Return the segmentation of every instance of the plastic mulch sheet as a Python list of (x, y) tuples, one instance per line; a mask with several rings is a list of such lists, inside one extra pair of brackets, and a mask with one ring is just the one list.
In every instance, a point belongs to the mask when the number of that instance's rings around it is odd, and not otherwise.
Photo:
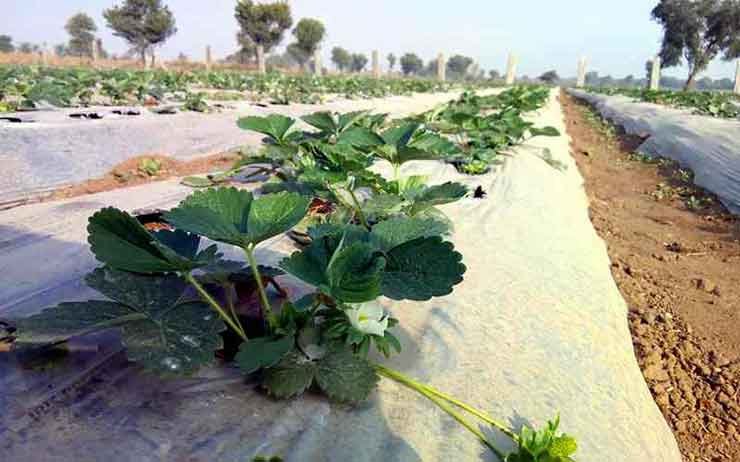
[[(383, 303), (401, 322), (398, 333), (405, 350), (387, 363), (485, 410), (518, 428), (525, 423), (540, 426), (560, 410), (563, 430), (579, 438), (579, 462), (680, 462), (678, 448), (644, 382), (633, 353), (624, 302), (611, 277), (606, 249), (590, 224), (581, 178), (568, 152), (568, 137), (532, 139), (493, 173), (477, 177), (461, 176), (450, 166), (434, 162), (413, 162), (402, 173), (424, 173), (435, 183), (456, 180), (486, 189), (486, 199), (468, 198), (443, 208), (456, 225), (452, 239), (468, 267), (464, 282), (449, 296), (426, 302)], [(492, 461), (496, 458), (459, 425), (422, 398), (385, 379), (368, 402), (356, 408), (332, 405), (313, 394), (285, 402), (268, 399), (228, 365), (205, 369), (192, 379), (168, 380), (145, 373), (125, 361), (114, 332), (73, 341), (71, 354), (53, 361), (0, 356), (0, 454), (8, 461), (199, 461), (246, 462), (258, 454), (282, 456), (286, 461)], [(0, 241), (5, 245), (0, 260), (0, 316), (31, 314), (47, 305), (90, 296), (79, 279), (96, 264), (86, 245), (85, 219), (104, 204), (130, 209), (174, 206), (189, 191), (171, 181), (70, 200), (34, 205), (0, 212)], [(259, 249), (258, 258), (268, 265), (294, 249), (284, 236), (271, 241)], [(548, 106), (531, 118), (541, 125), (553, 125), (565, 132), (561, 110), (554, 94)], [(556, 169), (540, 158), (548, 155), (568, 168)], [(501, 445), (506, 440), (490, 433)]]
[(628, 97), (593, 94), (578, 90), (569, 90), (571, 94), (587, 101), (593, 105), (603, 117), (623, 127), (627, 133), (650, 137), (638, 148), (638, 152), (652, 156), (666, 157), (677, 161), (683, 166), (691, 169), (695, 174), (694, 183), (716, 194), (724, 205), (733, 213), (740, 213), (740, 140), (740, 120), (731, 120), (692, 114), (690, 110), (675, 109), (655, 104), (638, 102)]

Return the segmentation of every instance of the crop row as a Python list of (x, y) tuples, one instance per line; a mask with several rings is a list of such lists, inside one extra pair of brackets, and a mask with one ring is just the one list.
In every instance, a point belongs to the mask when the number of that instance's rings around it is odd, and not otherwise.
[[(501, 459), (510, 462), (538, 461), (568, 462), (577, 448), (574, 438), (558, 432), (558, 417), (538, 432), (525, 427), (518, 433), (479, 409), (367, 358), (372, 348), (387, 357), (403, 349), (392, 329), (399, 323), (379, 303), (379, 299), (424, 301), (451, 294), (467, 270), (449, 237), (453, 226), (437, 206), (457, 201), (469, 193), (466, 186), (452, 182), (431, 186), (423, 176), (401, 176), (401, 165), (409, 161), (438, 159), (461, 165), (464, 173), (473, 162), (484, 162), (483, 172), (504, 149), (533, 136), (558, 136), (556, 128), (537, 128), (521, 119), (523, 114), (543, 106), (550, 92), (543, 88), (518, 88), (484, 98), (467, 92), (459, 100), (413, 117), (394, 121), (362, 111), (342, 114), (319, 112), (301, 118), (314, 129), (307, 131), (295, 129), (296, 120), (280, 115), (241, 118), (239, 127), (266, 135), (261, 150), (240, 162), (270, 176), (257, 195), (242, 189), (218, 185), (198, 190), (151, 223), (114, 208), (104, 208), (89, 218), (88, 239), (95, 257), (106, 266), (89, 273), (86, 283), (109, 299), (62, 304), (16, 322), (16, 347), (63, 342), (70, 337), (112, 327), (120, 328), (129, 359), (161, 374), (188, 374), (219, 357), (234, 362), (276, 399), (291, 398), (312, 389), (337, 402), (356, 403), (366, 399), (383, 376), (424, 396), (475, 435)], [(254, 249), (268, 239), (290, 231), (300, 248), (274, 268), (258, 264)], [(517, 450), (506, 456), (470, 419), (472, 415), (514, 440)], [(287, 273), (310, 289), (308, 295), (292, 301), (274, 278)], [(246, 261), (225, 260), (216, 245), (200, 248), (205, 239), (241, 249)], [(385, 179), (369, 169), (377, 159), (392, 164), (394, 175)], [(276, 289), (269, 298), (267, 285)]]
[(599, 88), (594, 87), (586, 89), (591, 92), (609, 95), (622, 95), (637, 99), (639, 101), (664, 105), (674, 107), (692, 109), (696, 114), (729, 119), (740, 117), (740, 102), (737, 95), (729, 92), (655, 90), (642, 88), (615, 88), (605, 87)]
[(311, 104), (321, 102), (322, 95), (333, 94), (351, 98), (365, 98), (426, 92), (444, 91), (450, 88), (450, 84), (431, 80), (408, 78), (394, 78), (376, 79), (365, 76), (334, 76), (290, 75), (274, 73), (263, 75), (233, 71), (174, 71), (158, 70), (152, 71), (116, 69), (112, 70), (53, 68), (26, 66), (1, 66), (0, 71), (0, 112), (31, 109), (44, 102), (60, 107), (83, 106), (96, 104), (107, 105), (142, 104), (151, 100), (184, 100), (201, 89), (211, 89), (243, 92), (258, 98), (266, 98), (277, 104), (286, 104), (295, 102)]

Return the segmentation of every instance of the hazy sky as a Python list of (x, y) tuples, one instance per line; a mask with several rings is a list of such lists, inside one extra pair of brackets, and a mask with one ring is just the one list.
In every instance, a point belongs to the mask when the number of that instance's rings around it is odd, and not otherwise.
[[(578, 57), (585, 54), (590, 60), (589, 70), (620, 77), (630, 74), (643, 76), (645, 60), (658, 51), (661, 35), (660, 27), (650, 20), (649, 13), (657, 0), (567, 0), (559, 1), (537, 0), (498, 1), (470, 0), (443, 1), (433, 0), (289, 0), (295, 21), (302, 17), (313, 17), (323, 21), (327, 29), (327, 36), (323, 44), (325, 65), (329, 63), (329, 50), (336, 45), (367, 54), (377, 48), (383, 57), (391, 51), (398, 55), (408, 51), (417, 52), (426, 62), (441, 51), (447, 54), (461, 53), (477, 59), (482, 68), (503, 70), (509, 49), (520, 55), (520, 74), (537, 75), (554, 67), (562, 76), (574, 76)], [(68, 17), (79, 11), (87, 12), (95, 19), (107, 50), (118, 54), (126, 50), (125, 43), (112, 35), (105, 25), (101, 12), (121, 0), (3, 0), (3, 15), (0, 19), (0, 34), (10, 34), (17, 41), (47, 42), (51, 45), (63, 42), (67, 39), (63, 26)], [(176, 16), (178, 33), (163, 46), (160, 52), (164, 57), (174, 57), (182, 51), (193, 59), (202, 59), (206, 44), (212, 45), (216, 58), (235, 51), (236, 22), (233, 16), (236, 0), (165, 0)], [(706, 74), (714, 78), (734, 77), (735, 64), (716, 60)], [(685, 70), (668, 69), (665, 74), (683, 76)]]

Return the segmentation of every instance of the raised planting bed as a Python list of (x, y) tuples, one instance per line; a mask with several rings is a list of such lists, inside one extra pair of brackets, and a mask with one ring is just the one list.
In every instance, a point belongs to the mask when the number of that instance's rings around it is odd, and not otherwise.
[[(248, 460), (257, 456), (276, 456), (293, 461), (374, 460), (535, 460), (531, 453), (547, 452), (549, 460), (680, 461), (675, 441), (651, 398), (635, 361), (626, 321), (626, 307), (610, 276), (606, 254), (588, 219), (586, 198), (569, 152), (556, 93), (544, 93), (541, 110), (524, 115), (523, 121), (548, 132), (520, 144), (490, 144), (487, 159), (503, 158), (483, 175), (466, 175), (444, 161), (469, 155), (470, 142), (501, 125), (473, 118), (480, 134), (457, 138), (435, 130), (433, 113), (378, 125), (366, 114), (314, 114), (305, 121), (320, 129), (307, 134), (292, 128), (294, 121), (276, 117), (241, 120), (240, 126), (266, 134), (269, 139), (260, 155), (269, 155), (275, 178), (259, 186), (261, 195), (224, 185), (192, 192), (171, 182), (103, 193), (82, 199), (17, 208), (5, 213), (9, 246), (0, 268), (18, 284), (0, 292), (2, 316), (15, 328), (15, 353), (2, 356), (0, 375), (11, 410), (0, 423), (5, 453), (21, 459), (31, 453), (114, 459)], [(315, 197), (331, 201), (337, 209), (308, 230), (311, 243), (298, 245), (282, 233), (300, 224)], [(71, 337), (67, 356), (31, 369), (20, 354)], [(154, 236), (128, 212), (140, 208), (165, 210)], [(232, 364), (220, 334), (228, 328), (244, 339)], [(33, 275), (23, 255), (43, 253), (51, 259)], [(271, 273), (283, 292), (259, 287), (270, 282), (258, 265), (275, 267), (287, 274)], [(494, 118), (511, 106), (495, 107), (490, 99), (482, 116)], [(236, 283), (257, 287), (230, 298), (229, 287)], [(73, 345), (81, 339), (101, 345), (99, 351)], [(53, 231), (33, 230), (41, 215)], [(82, 301), (40, 311), (42, 307), (64, 300)], [(458, 107), (459, 118), (470, 119), (471, 111)], [(36, 393), (23, 392), (27, 383), (37, 384)], [(126, 349), (114, 348), (119, 335)]]

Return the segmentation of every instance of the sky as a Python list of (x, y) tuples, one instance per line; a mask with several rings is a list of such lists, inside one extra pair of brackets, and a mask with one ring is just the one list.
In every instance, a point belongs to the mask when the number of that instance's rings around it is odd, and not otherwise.
[[(650, 19), (650, 12), (656, 0), (566, 0), (560, 1), (536, 0), (499, 1), (491, 0), (289, 0), (295, 22), (302, 17), (317, 18), (326, 25), (327, 35), (322, 44), (325, 65), (330, 63), (329, 54), (332, 47), (339, 46), (369, 55), (376, 48), (384, 58), (390, 51), (399, 56), (406, 52), (415, 52), (427, 62), (441, 52), (448, 56), (458, 53), (473, 57), (483, 69), (504, 71), (508, 52), (514, 52), (519, 58), (519, 75), (535, 76), (554, 68), (562, 77), (575, 76), (578, 58), (585, 56), (589, 61), (588, 70), (620, 78), (630, 74), (643, 77), (645, 60), (659, 52), (661, 28)], [(3, 15), (0, 19), (0, 34), (10, 34), (17, 43), (24, 41), (53, 45), (67, 41), (64, 25), (68, 17), (80, 11), (90, 14), (97, 24), (105, 49), (120, 54), (127, 49), (125, 42), (105, 27), (102, 11), (123, 0), (3, 0)], [(175, 58), (181, 51), (193, 59), (203, 59), (206, 45), (211, 45), (216, 59), (236, 50), (235, 36), (237, 29), (234, 13), (235, 0), (164, 0), (176, 17), (178, 32), (158, 52), (166, 58)], [(716, 59), (704, 75), (714, 78), (734, 78), (735, 64)], [(687, 73), (684, 68), (665, 69), (665, 75), (683, 77)], [(283, 46), (290, 40), (290, 34), (286, 33)]]

